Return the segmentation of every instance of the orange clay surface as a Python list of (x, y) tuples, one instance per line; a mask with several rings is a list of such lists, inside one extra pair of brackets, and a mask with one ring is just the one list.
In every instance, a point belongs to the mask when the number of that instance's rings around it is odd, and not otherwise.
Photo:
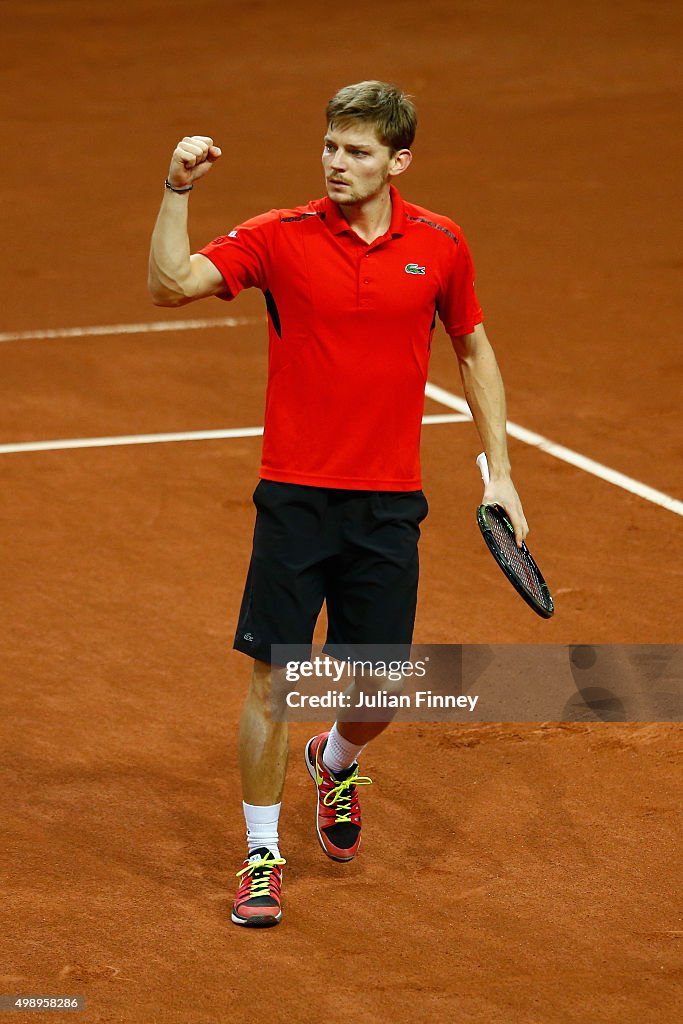
[[(188, 1024), (238, 1021), (423, 1024), (672, 1024), (681, 998), (680, 727), (675, 724), (395, 725), (364, 753), (364, 849), (351, 865), (326, 861), (314, 837), (314, 791), (301, 759), (303, 744), (319, 725), (294, 724), (281, 830), (285, 867), (283, 924), (264, 933), (231, 926), (229, 908), (243, 854), (236, 729), (250, 662), (230, 649), (250, 548), (260, 438), (0, 454), (2, 538), (2, 910), (0, 994), (84, 994), (85, 1014), (34, 1014), (35, 1020)], [(248, 293), (229, 305), (213, 300), (179, 311), (152, 308), (146, 293), (146, 252), (171, 151), (184, 134), (212, 134), (226, 154), (190, 200), (193, 248), (258, 212), (320, 195), (321, 109), (338, 86), (372, 76), (397, 81), (417, 98), (421, 118), (413, 166), (400, 185), (406, 198), (454, 217), (464, 228), (478, 267), (478, 291), (506, 382), (511, 420), (680, 499), (680, 349), (681, 13), (670, 3), (379, 2), (366, 5), (158, 0), (27, 2), (3, 10), (3, 286), (0, 358), (0, 443), (261, 425), (266, 343), (261, 295)], [(416, 638), (421, 643), (677, 643), (681, 636), (681, 517), (513, 439), (513, 472), (532, 528), (530, 543), (556, 595), (557, 616), (544, 623), (517, 598), (488, 555), (476, 528), (478, 440), (471, 423), (424, 427), (424, 488), (432, 505), (422, 538), (422, 579)], [(246, 317), (239, 327), (17, 341), (17, 331), (228, 316)], [(430, 380), (461, 394), (455, 358), (442, 331), (435, 342)], [(428, 400), (427, 413), (449, 411)]]

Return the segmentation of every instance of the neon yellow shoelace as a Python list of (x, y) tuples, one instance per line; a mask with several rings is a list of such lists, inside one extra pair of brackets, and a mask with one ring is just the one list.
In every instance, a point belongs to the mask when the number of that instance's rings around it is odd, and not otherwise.
[(336, 785), (323, 797), (323, 804), (328, 807), (335, 805), (335, 823), (351, 822), (351, 787), (355, 786), (372, 784), (372, 779), (358, 775), (357, 771), (347, 779), (338, 781)]
[(250, 898), (258, 896), (269, 896), (270, 870), (265, 871), (256, 878), (253, 877), (255, 871), (265, 868), (273, 869), (273, 867), (285, 865), (287, 861), (283, 858), (275, 858), (272, 854), (249, 863), (243, 868), (236, 873), (236, 877), (248, 874), (252, 876), (250, 890)]

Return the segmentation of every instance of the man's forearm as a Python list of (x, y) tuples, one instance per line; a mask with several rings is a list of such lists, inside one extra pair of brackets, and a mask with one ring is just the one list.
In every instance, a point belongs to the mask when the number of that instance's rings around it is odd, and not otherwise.
[(487, 338), (483, 336), (470, 350), (459, 356), (459, 364), (465, 395), (488, 458), (490, 475), (493, 480), (510, 475), (510, 464), (507, 447), (506, 428), (506, 403), (503, 383), (494, 352)]
[[(208, 136), (186, 136), (178, 144), (173, 152), (166, 182), (167, 187), (152, 236), (150, 253), (148, 282), (150, 294), (155, 305), (178, 306), (202, 297), (217, 293), (222, 283), (220, 273), (201, 257), (191, 257), (188, 229), (188, 212), (189, 192), (197, 181), (204, 176), (221, 156), (221, 151)], [(196, 259), (207, 264), (203, 269), (196, 265)]]
[(191, 276), (190, 247), (188, 232), (188, 194), (178, 194), (167, 191), (164, 195), (152, 236), (150, 251), (148, 285), (153, 302), (158, 305), (169, 306), (181, 305), (190, 300), (187, 291), (187, 285)]
[(503, 383), (495, 355), (482, 324), (478, 324), (471, 334), (453, 338), (466, 398), (486, 452), (490, 478), (485, 486), (483, 502), (500, 505), (507, 511), (514, 529), (517, 544), (521, 545), (528, 532), (528, 526), (521, 503), (512, 479), (507, 447), (506, 426), (506, 403)]

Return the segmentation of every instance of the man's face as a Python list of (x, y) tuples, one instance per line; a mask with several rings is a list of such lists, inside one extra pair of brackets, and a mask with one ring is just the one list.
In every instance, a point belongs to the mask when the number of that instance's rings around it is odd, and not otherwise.
[(374, 126), (361, 124), (342, 129), (329, 128), (325, 136), (322, 160), (326, 181), (327, 192), (330, 199), (341, 205), (357, 204), (372, 198), (384, 190), (390, 177), (405, 168), (401, 164), (410, 162), (408, 150), (402, 150), (395, 153), (378, 139)]

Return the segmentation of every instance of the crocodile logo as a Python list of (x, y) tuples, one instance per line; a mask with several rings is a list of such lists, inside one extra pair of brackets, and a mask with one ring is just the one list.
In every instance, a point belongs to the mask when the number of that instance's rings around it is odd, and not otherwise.
[(426, 275), (426, 268), (415, 263), (409, 263), (404, 267), (406, 274), (417, 275)]

